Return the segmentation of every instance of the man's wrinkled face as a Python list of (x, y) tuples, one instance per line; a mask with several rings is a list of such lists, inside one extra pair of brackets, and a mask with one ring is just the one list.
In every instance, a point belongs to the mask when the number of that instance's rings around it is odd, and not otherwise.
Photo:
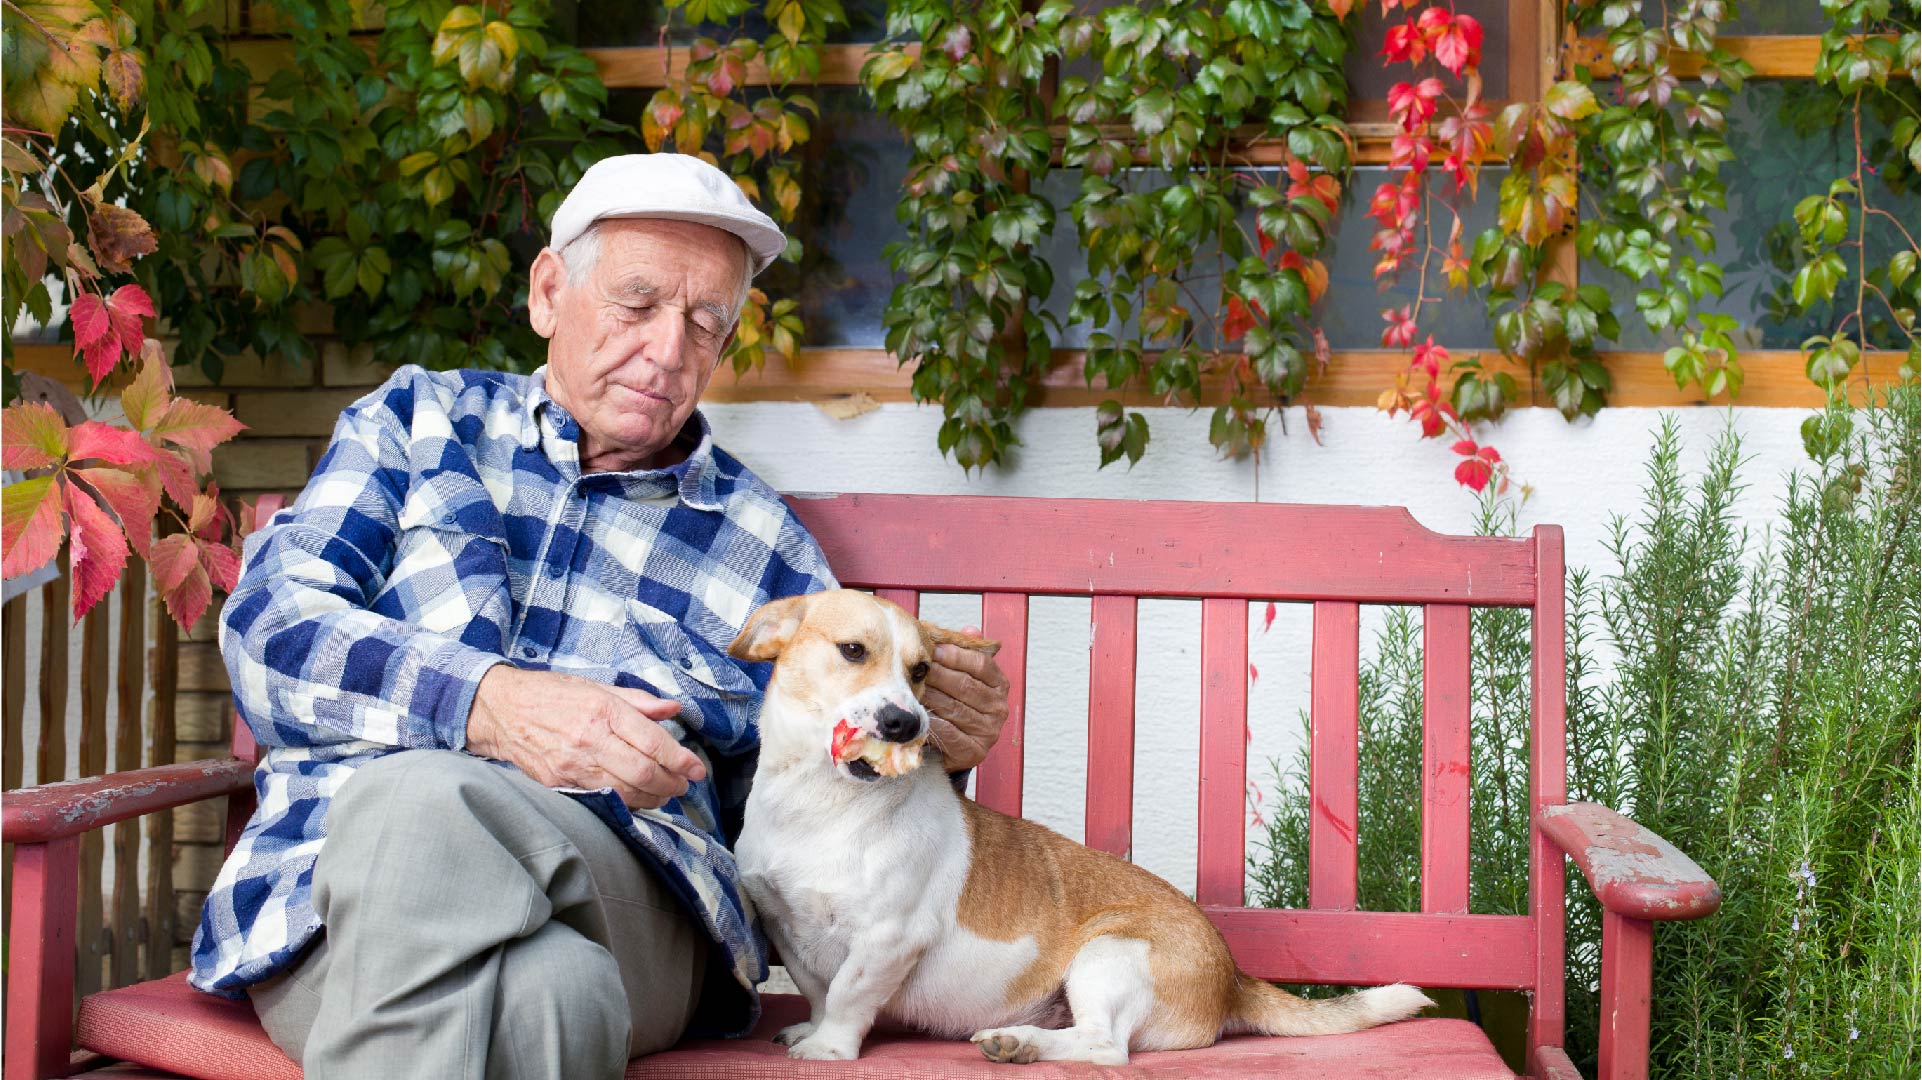
[(580, 423), (582, 468), (587, 471), (661, 467), (679, 459), (659, 459), (692, 413), (734, 331), (746, 252), (734, 236), (718, 228), (694, 223), (654, 219), (614, 219), (599, 223), (600, 257), (584, 280), (571, 282), (561, 256), (549, 249), (537, 260), (530, 284), (530, 318), (536, 331), (549, 338), (547, 392)]

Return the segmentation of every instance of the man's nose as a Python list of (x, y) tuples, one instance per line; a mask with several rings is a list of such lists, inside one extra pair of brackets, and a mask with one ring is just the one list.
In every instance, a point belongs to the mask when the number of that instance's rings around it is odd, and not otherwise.
[(664, 371), (675, 372), (683, 366), (688, 334), (684, 319), (678, 311), (667, 309), (649, 322), (642, 351), (645, 359)]
[(877, 731), (884, 740), (892, 742), (903, 743), (911, 740), (919, 734), (920, 721), (915, 713), (889, 701), (877, 713)]

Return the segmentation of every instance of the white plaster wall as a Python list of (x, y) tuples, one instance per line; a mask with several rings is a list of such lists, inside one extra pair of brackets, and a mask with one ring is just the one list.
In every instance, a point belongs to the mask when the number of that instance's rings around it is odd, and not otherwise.
[[(1414, 425), (1367, 408), (1324, 408), (1320, 446), (1308, 437), (1303, 410), (1289, 409), (1260, 463), (1219, 461), (1206, 441), (1208, 412), (1149, 408), (1154, 441), (1139, 466), (1098, 469), (1093, 409), (1048, 409), (1029, 413), (1018, 431), (1024, 442), (1015, 468), (970, 477), (935, 451), (939, 408), (895, 404), (843, 422), (805, 404), (759, 403), (707, 406), (719, 442), (782, 491), (878, 492), (1401, 505), (1430, 530), (1472, 534), (1478, 502), (1450, 479), (1457, 458), (1443, 441), (1418, 439)], [(1570, 425), (1551, 409), (1518, 409), (1488, 436), (1534, 493), (1521, 510), (1519, 528), (1554, 522), (1565, 530), (1568, 565), (1606, 574), (1614, 565), (1605, 548), (1611, 516), (1634, 516), (1662, 410), (1612, 407), (1593, 420)], [(1198, 756), (1199, 602), (1147, 601), (1140, 606), (1134, 859), (1190, 893), (1194, 887)], [(1084, 823), (1089, 604), (1085, 599), (1043, 598), (1030, 607), (1029, 683), (1024, 813), (1078, 840)], [(1263, 631), (1261, 606), (1251, 609), (1250, 771), (1266, 805), (1274, 800), (1268, 759), (1291, 762), (1300, 745), (1300, 716), (1307, 706), (1310, 613), (1304, 605), (1281, 605), (1273, 626)], [(1698, 469), (1717, 436), (1731, 423), (1744, 438), (1746, 487), (1734, 506), (1740, 521), (1757, 530), (1779, 522), (1785, 474), (1806, 464), (1798, 430), (1807, 410), (1699, 408), (1679, 411), (1687, 469)], [(957, 626), (979, 619), (979, 597), (927, 597), (925, 615)], [(1366, 654), (1383, 608), (1364, 609), (1363, 647)]]

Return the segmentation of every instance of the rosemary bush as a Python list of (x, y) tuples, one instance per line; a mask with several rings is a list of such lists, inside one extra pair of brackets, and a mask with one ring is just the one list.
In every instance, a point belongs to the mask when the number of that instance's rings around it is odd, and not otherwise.
[[(1732, 503), (1742, 488), (1742, 442), (1732, 431), (1718, 440), (1700, 471), (1685, 471), (1678, 425), (1663, 421), (1639, 512), (1612, 522), (1609, 572), (1571, 571), (1568, 613), (1569, 797), (1610, 804), (1678, 844), (1722, 884), (1723, 910), (1705, 921), (1664, 925), (1656, 934), (1651, 1075), (1914, 1077), (1918, 1070), (1918, 882), (1918, 632), (1922, 630), (1916, 475), (1918, 392), (1910, 385), (1863, 409), (1832, 408), (1803, 426), (1811, 463), (1788, 480), (1779, 532), (1754, 538), (1736, 525)], [(1361, 680), (1360, 897), (1364, 909), (1413, 910), (1418, 898), (1421, 645), (1417, 612), (1394, 608), (1364, 661)], [(1472, 910), (1494, 913), (1526, 910), (1528, 614), (1491, 608), (1473, 620)], [(1283, 794), (1251, 873), (1255, 903), (1297, 907), (1306, 900), (1306, 758), (1281, 773)], [(1568, 938), (1569, 1050), (1586, 1072), (1594, 1067), (1600, 952), (1599, 910), (1577, 874), (1570, 873)], [(1482, 532), (1514, 532), (1513, 512), (1485, 499)]]

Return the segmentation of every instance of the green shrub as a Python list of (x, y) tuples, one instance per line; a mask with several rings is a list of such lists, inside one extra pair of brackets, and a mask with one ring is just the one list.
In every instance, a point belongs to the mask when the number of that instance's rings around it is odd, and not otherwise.
[[(1918, 1068), (1918, 852), (1919, 590), (1916, 464), (1918, 393), (1905, 386), (1865, 410), (1831, 409), (1803, 426), (1811, 465), (1788, 479), (1780, 532), (1755, 538), (1738, 527), (1732, 509), (1744, 472), (1740, 437), (1725, 433), (1694, 476), (1683, 470), (1679, 425), (1663, 421), (1637, 517), (1612, 522), (1610, 572), (1571, 571), (1568, 608), (1569, 796), (1617, 807), (1689, 852), (1723, 887), (1725, 902), (1712, 919), (1664, 926), (1656, 934), (1651, 1076), (1916, 1076)], [(1418, 894), (1420, 644), (1418, 612), (1393, 609), (1363, 663), (1360, 778), (1361, 906), (1374, 910), (1413, 910)], [(1473, 619), (1472, 910), (1516, 914), (1526, 906), (1528, 613), (1490, 608)], [(1254, 902), (1297, 907), (1306, 899), (1306, 758), (1281, 775), (1283, 794), (1251, 873)], [(1568, 1049), (1585, 1071), (1593, 1069), (1598, 1011), (1600, 912), (1577, 874), (1570, 873)], [(1513, 515), (1491, 500), (1483, 503), (1482, 532), (1513, 533)]]

